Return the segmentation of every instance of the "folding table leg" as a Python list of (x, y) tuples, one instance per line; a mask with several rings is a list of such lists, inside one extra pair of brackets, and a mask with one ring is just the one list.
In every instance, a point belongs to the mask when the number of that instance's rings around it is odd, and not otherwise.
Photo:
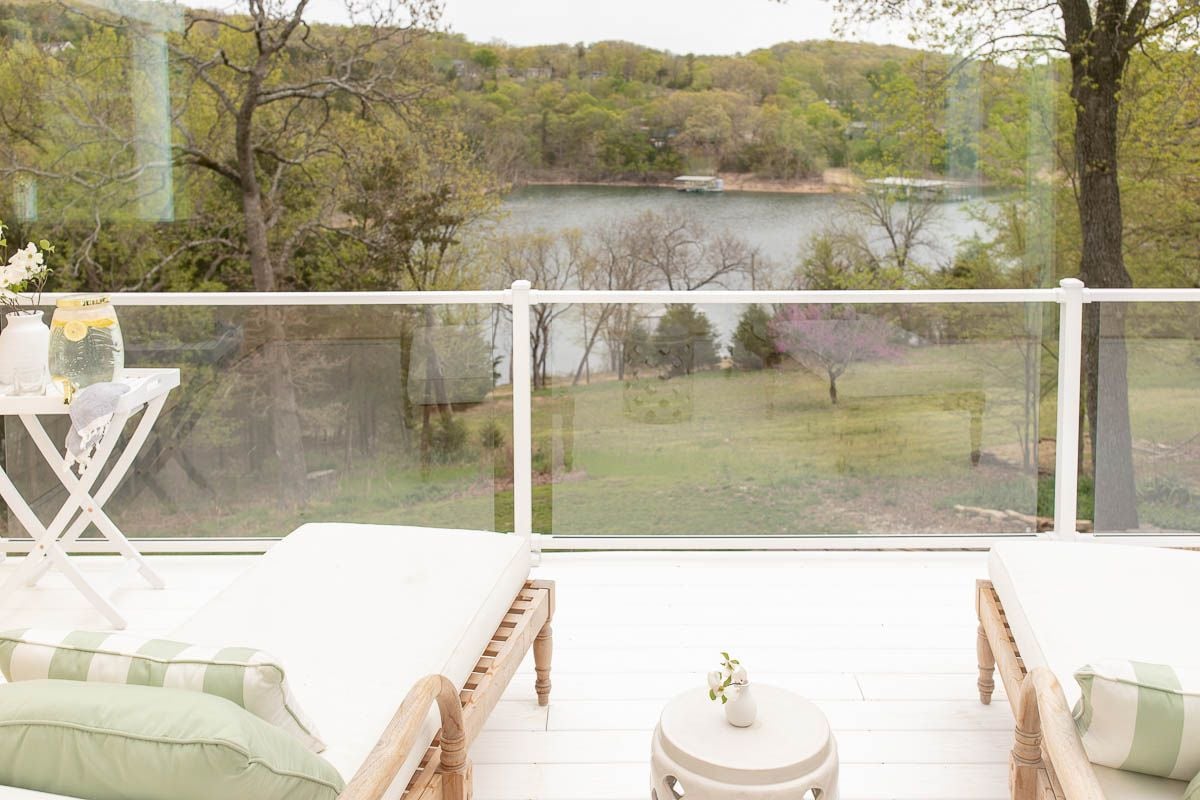
[[(31, 437), (70, 495), (51, 527), (55, 531), (60, 523), (64, 529), (70, 518), (79, 512), (72, 526), (59, 541), (66, 547), (74, 543), (92, 522), (122, 556), (137, 563), (139, 573), (153, 588), (160, 589), (166, 585), (101, 507), (118, 485), (131, 465), (137, 451), (162, 407), (165, 396), (155, 401), (146, 411), (126, 449), (94, 497), (88, 493), (112, 453), (129, 415), (115, 416), (97, 448), (89, 469), (82, 477), (77, 477), (59, 454), (37, 418), (21, 416)], [(31, 577), (35, 583), (51, 565), (47, 560), (35, 566)]]
[(4, 470), (0, 468), (0, 494), (14, 514), (34, 539), (34, 545), (14, 573), (0, 588), (0, 600), (5, 599), (24, 583), (30, 575), (44, 564), (56, 566), (92, 605), (104, 615), (116, 629), (125, 629), (126, 621), (113, 604), (96, 589), (69, 559), (57, 542), (55, 532), (43, 526)]

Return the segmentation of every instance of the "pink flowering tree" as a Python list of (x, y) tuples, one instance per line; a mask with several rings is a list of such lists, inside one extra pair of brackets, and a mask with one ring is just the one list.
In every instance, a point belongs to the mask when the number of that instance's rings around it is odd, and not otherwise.
[(886, 320), (858, 313), (853, 306), (835, 306), (827, 304), (788, 305), (779, 310), (769, 325), (777, 351), (791, 357), (805, 369), (828, 377), (831, 404), (838, 404), (837, 380), (854, 364), (863, 361), (899, 358), (901, 350), (895, 343), (896, 329)]

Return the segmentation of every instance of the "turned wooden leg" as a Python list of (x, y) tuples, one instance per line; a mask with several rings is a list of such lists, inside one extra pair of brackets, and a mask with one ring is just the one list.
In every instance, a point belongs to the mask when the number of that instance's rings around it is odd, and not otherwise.
[(437, 698), (442, 724), (439, 734), (439, 746), (440, 752), (437, 776), (441, 783), (441, 800), (470, 800), (472, 792), (472, 769), (467, 757), (466, 731), (459, 694), (449, 680), (442, 676), (436, 676), (438, 691)]
[(1010, 758), (1010, 787), (1012, 800), (1038, 800), (1039, 782), (1039, 773), (1043, 767), (1041, 750), (1042, 728), (1036, 692), (1032, 681), (1027, 680), (1022, 683), (1020, 696), (1015, 716), (1014, 742)]
[(995, 658), (982, 623), (977, 629), (977, 654), (979, 675), (977, 684), (981, 703), (985, 705), (990, 705), (995, 685), (994, 680)]
[(1042, 766), (1040, 749), (1041, 733), (1025, 730), (1018, 724), (1014, 732), (1014, 744), (1010, 759), (1010, 787), (1013, 800), (1038, 800), (1038, 773)]
[(438, 771), (442, 786), (442, 800), (472, 800), (472, 772), (471, 765), (466, 756), (465, 736), (461, 734), (450, 739), (444, 731), (440, 740), (441, 753)]
[(551, 687), (550, 673), (553, 647), (553, 635), (551, 623), (548, 621), (537, 635), (533, 645), (536, 675), (535, 689), (537, 693), (539, 706), (548, 706), (549, 698)]

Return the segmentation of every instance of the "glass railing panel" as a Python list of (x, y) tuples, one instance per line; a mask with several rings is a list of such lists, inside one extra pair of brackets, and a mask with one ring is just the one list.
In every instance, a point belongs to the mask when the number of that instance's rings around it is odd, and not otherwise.
[[(1095, 520), (1097, 532), (1200, 532), (1200, 322), (1191, 303), (1108, 303), (1100, 304), (1099, 383), (1095, 460), (1091, 445), (1085, 446), (1081, 497), (1090, 501), (1094, 486)], [(1090, 442), (1091, 429), (1084, 427), (1085, 440)]]
[(534, 395), (534, 526), (537, 531), (562, 535), (665, 535), (910, 534), (1023, 532), (1038, 528), (1038, 515), (1052, 515), (1052, 496), (1038, 486), (1039, 468), (1053, 472), (1053, 449), (1039, 448), (1039, 421), (1053, 419), (1053, 363), (1043, 360), (1043, 328), (1055, 315), (1050, 306), (990, 305), (905, 305), (886, 307), (804, 306), (591, 306), (586, 324), (608, 326), (587, 358), (585, 320), (578, 307), (565, 310), (550, 327), (545, 369)]
[[(333, 521), (504, 530), (512, 529), (511, 504), (496, 503), (496, 487), (511, 486), (511, 393), (507, 383), (508, 333), (499, 330), (501, 312), (494, 306), (119, 306), (129, 367), (175, 367), (182, 378), (126, 480), (105, 509), (129, 537), (280, 537), (304, 522)], [(8, 417), (3, 444), (4, 463), (44, 521), (50, 519), (65, 497), (17, 419)], [(51, 419), (46, 427), (55, 442), (66, 440), (66, 419)], [(25, 534), (6, 514), (10, 536)]]

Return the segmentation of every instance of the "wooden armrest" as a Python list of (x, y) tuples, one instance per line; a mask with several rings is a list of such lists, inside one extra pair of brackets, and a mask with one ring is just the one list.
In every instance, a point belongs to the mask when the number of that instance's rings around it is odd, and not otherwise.
[(410, 691), (369, 756), (340, 795), (338, 800), (378, 800), (383, 797), (415, 746), (423, 753), (430, 743), (416, 740), (433, 703), (437, 701), (442, 725), (440, 739), (441, 754), (439, 772), (463, 775), (466, 765), (465, 731), (462, 708), (458, 691), (449, 679), (441, 675), (429, 675), (419, 681)]
[(1042, 749), (1067, 800), (1106, 800), (1080, 739), (1064, 693), (1054, 674), (1047, 667), (1038, 667), (1028, 674), (1022, 683), (1017, 711), (1018, 729), (1031, 733), (1040, 733)]

